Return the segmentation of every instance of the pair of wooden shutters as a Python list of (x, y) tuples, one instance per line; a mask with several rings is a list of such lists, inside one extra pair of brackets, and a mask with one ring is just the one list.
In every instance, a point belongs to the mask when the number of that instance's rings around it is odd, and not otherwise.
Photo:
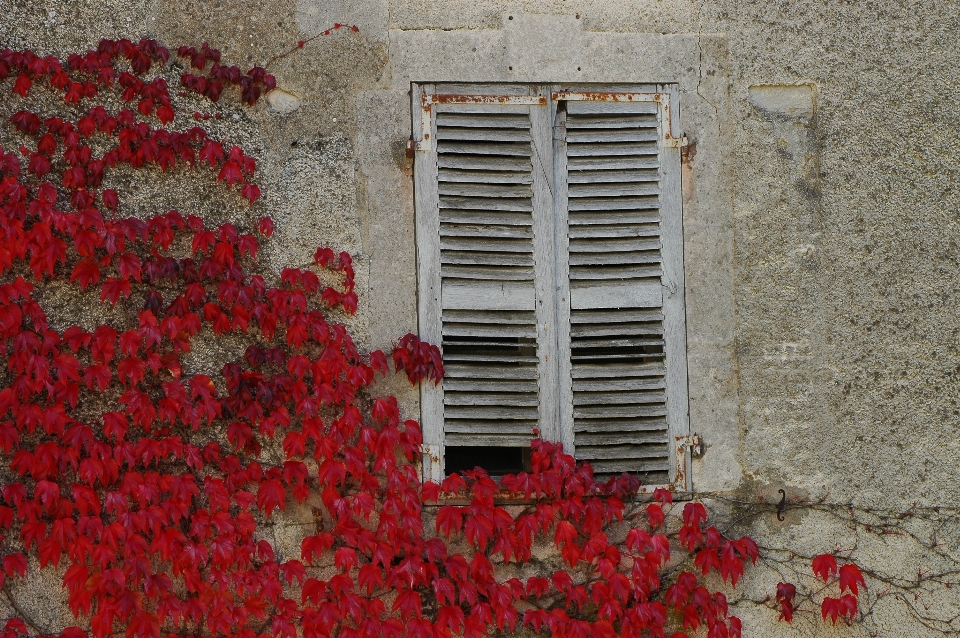
[(644, 91), (581, 92), (548, 86), (464, 86), (419, 85), (413, 90), (420, 336), (442, 346), (446, 376), (441, 386), (422, 388), (426, 479), (443, 477), (445, 452), (485, 448), (523, 448), (536, 436), (560, 442), (601, 475), (634, 473), (647, 485), (671, 485), (677, 477), (678, 439), (688, 431), (679, 166), (675, 95), (667, 85)]

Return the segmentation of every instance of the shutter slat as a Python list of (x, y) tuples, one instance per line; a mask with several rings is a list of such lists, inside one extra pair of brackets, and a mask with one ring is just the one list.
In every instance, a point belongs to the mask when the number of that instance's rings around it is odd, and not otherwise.
[(663, 445), (667, 444), (666, 427), (665, 421), (663, 431), (640, 434), (633, 432), (627, 432), (615, 434), (588, 434), (584, 433), (579, 439), (581, 446), (602, 446), (625, 445), (641, 445), (646, 444)]
[(655, 113), (647, 115), (629, 115), (625, 114), (617, 118), (612, 118), (601, 116), (581, 116), (569, 118), (566, 124), (567, 130), (588, 129), (629, 128), (648, 127), (656, 129), (657, 125), (657, 121)]
[(456, 182), (440, 182), (439, 191), (440, 196), (463, 197), (504, 198), (519, 198), (528, 199), (533, 195), (529, 185), (513, 185), (498, 183), (470, 183), (458, 181)]
[(532, 205), (528, 198), (493, 198), (446, 196), (440, 196), (440, 209), (476, 209), (492, 211), (523, 212), (532, 213)]
[(569, 223), (572, 228), (579, 225), (604, 224), (620, 224), (625, 222), (648, 223), (658, 223), (660, 219), (659, 212), (659, 202), (654, 206), (649, 206), (647, 210), (624, 213), (618, 212), (572, 211), (569, 216)]
[(657, 184), (658, 176), (655, 166), (648, 170), (634, 170), (628, 171), (615, 169), (609, 170), (602, 170), (580, 169), (571, 171), (568, 180), (568, 184), (593, 184), (609, 182), (625, 182), (648, 183)]
[(498, 379), (466, 380), (454, 378), (450, 378), (445, 381), (444, 389), (448, 392), (487, 392), (498, 391), (536, 394), (538, 388), (535, 380), (524, 382), (515, 379), (503, 380)]
[(629, 264), (624, 264), (615, 269), (598, 266), (594, 267), (586, 266), (575, 266), (571, 268), (571, 276), (578, 280), (598, 280), (621, 279), (654, 278), (662, 276), (662, 270), (659, 265), (649, 266), (644, 266)]
[(440, 224), (486, 224), (499, 225), (530, 226), (530, 216), (524, 213), (508, 212), (494, 212), (486, 210), (454, 209), (440, 210)]
[(569, 184), (568, 189), (569, 197), (573, 198), (642, 197), (659, 195), (659, 189), (655, 183), (652, 187), (648, 182), (629, 183), (625, 182), (608, 182), (587, 184), (583, 183)]
[(481, 391), (468, 392), (448, 391), (445, 385), (444, 405), (449, 406), (485, 406), (509, 408), (514, 407), (536, 407), (538, 403), (537, 393), (518, 393), (503, 391), (492, 391), (487, 392)]
[(533, 264), (532, 256), (516, 253), (503, 253), (460, 251), (447, 250), (441, 257), (441, 264), (489, 266), (511, 266), (532, 268)]
[(440, 236), (457, 237), (488, 237), (518, 239), (528, 240), (533, 238), (532, 230), (527, 227), (519, 227), (488, 225), (476, 225), (461, 224), (457, 225), (442, 225), (440, 232)]
[[(571, 198), (568, 205), (571, 212), (584, 211), (604, 211), (617, 210), (630, 211), (659, 208), (659, 200), (656, 194), (644, 197), (623, 197), (619, 196)], [(625, 214), (623, 219), (630, 219)]]
[(439, 140), (437, 146), (438, 153), (443, 154), (488, 155), (523, 157), (530, 157), (532, 154), (529, 143), (512, 143), (453, 141), (447, 141)]
[(500, 367), (477, 365), (467, 365), (451, 362), (450, 366), (445, 364), (445, 378), (454, 379), (491, 379), (496, 380), (507, 379), (520, 380), (537, 379), (537, 374), (535, 369), (523, 366), (504, 366)]
[(585, 143), (568, 145), (568, 156), (573, 157), (606, 157), (611, 155), (618, 156), (657, 156), (659, 148), (656, 142), (641, 142), (637, 143), (613, 143), (598, 144)]
[(469, 406), (447, 405), (445, 399), (444, 419), (473, 419), (496, 420), (527, 420), (536, 423), (537, 417), (537, 409), (535, 405), (530, 407), (519, 406), (515, 407), (503, 405), (473, 405)]
[(576, 226), (572, 227), (569, 231), (569, 238), (574, 239), (597, 238), (617, 238), (640, 237), (659, 237), (659, 229), (657, 225), (650, 224), (646, 225), (637, 224), (637, 225), (622, 226), (602, 225)]
[(438, 126), (438, 140), (463, 141), (502, 142), (530, 142), (530, 136), (528, 131), (520, 130), (489, 128), (464, 128), (442, 127)]
[(529, 115), (521, 113), (515, 114), (494, 114), (456, 113), (447, 111), (438, 113), (436, 119), (438, 129), (452, 127), (502, 128), (507, 129), (529, 129)]
[(656, 263), (660, 263), (660, 255), (658, 251), (650, 251), (646, 253), (641, 252), (635, 253), (625, 253), (613, 255), (597, 253), (570, 254), (570, 266), (589, 266), (610, 265), (619, 266), (625, 263), (629, 264)]
[(468, 155), (446, 154), (438, 157), (438, 168), (443, 169), (457, 169), (489, 172), (498, 175), (510, 172), (519, 174), (528, 173), (532, 170), (532, 164), (529, 157), (500, 156), (490, 157), (479, 155)]
[[(606, 143), (645, 142), (657, 142), (658, 136), (656, 129), (630, 128), (602, 129), (593, 130), (589, 129), (579, 131), (575, 129), (568, 132), (567, 140), (570, 144), (593, 143)], [(633, 153), (621, 153), (625, 154), (635, 154)]]
[(599, 392), (579, 390), (579, 392), (574, 388), (574, 407), (597, 405), (603, 406), (622, 405), (636, 405), (665, 403), (666, 397), (664, 392), (631, 392), (627, 391)]
[(531, 434), (528, 428), (527, 434), (493, 434), (489, 435), (469, 433), (471, 434), (446, 433), (445, 440), (447, 446), (467, 446), (518, 447), (525, 448), (530, 446)]
[(655, 239), (648, 239), (649, 235), (645, 237), (627, 238), (610, 237), (606, 238), (589, 237), (585, 238), (571, 238), (570, 245), (570, 250), (582, 253), (592, 253), (596, 252), (603, 253), (612, 251), (619, 252), (652, 251), (659, 251), (660, 247), (659, 234), (658, 232)]
[(441, 268), (441, 277), (453, 279), (468, 279), (514, 281), (532, 281), (534, 276), (532, 267), (524, 269), (511, 265), (495, 266), (472, 264), (468, 265), (458, 264), (443, 264)]
[[(567, 157), (568, 167), (572, 174), (575, 171), (598, 170), (656, 170), (660, 167), (656, 157), (640, 156), (614, 156), (608, 157), (600, 156)], [(645, 176), (646, 172), (637, 174)]]
[[(441, 228), (441, 250), (458, 251), (488, 251), (492, 253), (531, 253), (528, 238), (521, 237), (516, 239), (504, 238), (492, 238), (484, 239), (480, 237), (458, 236), (450, 236), (444, 231), (447, 229)], [(650, 249), (645, 245), (634, 250), (646, 250)], [(644, 243), (638, 241), (638, 245)], [(628, 251), (631, 248), (623, 248)]]
[(651, 418), (599, 419), (581, 419), (575, 427), (576, 433), (594, 433), (643, 432), (667, 431), (667, 420), (661, 416)]
[[(519, 172), (497, 171), (484, 171), (482, 178), (484, 184), (528, 184), (532, 183), (532, 179), (529, 173)], [(473, 170), (443, 169), (438, 171), (438, 178), (441, 183), (463, 182), (474, 183), (478, 180), (477, 172)]]
[(618, 121), (625, 117), (638, 114), (657, 115), (659, 105), (653, 101), (624, 102), (620, 101), (568, 101), (567, 106), (567, 111), (571, 116), (584, 115), (607, 115), (609, 120)]

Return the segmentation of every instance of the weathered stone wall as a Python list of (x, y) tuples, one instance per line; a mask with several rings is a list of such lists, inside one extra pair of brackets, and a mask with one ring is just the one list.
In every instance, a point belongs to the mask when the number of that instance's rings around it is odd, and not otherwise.
[[(901, 512), (913, 505), (949, 506), (960, 496), (960, 391), (960, 322), (955, 305), (960, 274), (956, 180), (960, 138), (960, 50), (955, 41), (960, 9), (953, 3), (737, 0), (696, 3), (682, 0), (394, 0), (230, 2), (226, 0), (1, 0), (0, 45), (60, 54), (86, 49), (104, 37), (152, 37), (171, 45), (208, 41), (236, 63), (264, 63), (339, 21), (361, 29), (318, 38), (268, 66), (282, 91), (223, 126), (259, 160), (266, 204), (279, 229), (265, 249), (271, 268), (307, 263), (317, 245), (328, 244), (356, 255), (361, 309), (350, 325), (365, 348), (387, 347), (391, 340), (416, 329), (416, 279), (411, 166), (403, 151), (410, 132), (410, 81), (677, 82), (681, 90), (682, 127), (694, 145), (684, 165), (684, 214), (692, 428), (704, 436), (707, 451), (694, 465), (695, 489), (775, 502), (781, 486), (789, 495)], [(776, 625), (776, 612), (745, 602), (739, 609), (747, 635), (943, 635), (918, 623), (897, 597), (880, 599), (868, 629), (819, 630), (811, 623)], [(814, 512), (748, 520), (743, 529), (769, 544), (816, 553), (863, 540), (831, 516)], [(858, 551), (868, 567), (907, 575), (938, 566), (922, 547), (892, 536), (864, 541)], [(164, 206), (218, 216), (229, 205), (200, 189), (157, 193)], [(383, 389), (400, 395), (406, 414), (417, 415), (417, 394), (396, 380)], [(960, 530), (954, 518), (936, 536), (948, 552), (960, 549)], [(943, 592), (927, 601), (935, 614), (954, 615), (957, 595)], [(762, 599), (778, 578), (772, 571), (748, 584), (747, 594)], [(50, 305), (69, 315), (78, 304), (55, 298)]]

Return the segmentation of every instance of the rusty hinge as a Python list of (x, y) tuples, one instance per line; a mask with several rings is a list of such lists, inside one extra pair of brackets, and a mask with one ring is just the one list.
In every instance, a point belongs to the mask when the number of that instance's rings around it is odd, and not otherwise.
[(678, 447), (682, 445), (684, 447), (690, 449), (692, 457), (701, 458), (703, 454), (702, 440), (699, 434), (693, 434), (677, 438)]
[(677, 148), (681, 150), (681, 153), (689, 144), (688, 136), (682, 135), (679, 138), (673, 137), (667, 132), (664, 137), (664, 148)]

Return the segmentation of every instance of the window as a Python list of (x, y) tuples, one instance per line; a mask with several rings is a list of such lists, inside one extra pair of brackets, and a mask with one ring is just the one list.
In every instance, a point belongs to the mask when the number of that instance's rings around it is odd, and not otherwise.
[(531, 438), (559, 441), (603, 476), (631, 472), (648, 486), (665, 485), (685, 490), (687, 454), (683, 446), (688, 429), (677, 99), (673, 85), (596, 88), (512, 85), (423, 85), (413, 87), (420, 337), (441, 345), (447, 374), (441, 386), (422, 388), (422, 420), (426, 450), (424, 476), (430, 478), (479, 465), (495, 473), (523, 470)]

